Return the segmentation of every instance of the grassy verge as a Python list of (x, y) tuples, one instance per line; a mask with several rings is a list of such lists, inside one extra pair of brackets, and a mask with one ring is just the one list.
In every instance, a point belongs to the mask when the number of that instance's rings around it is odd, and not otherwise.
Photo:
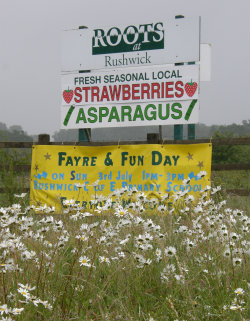
[(187, 195), (183, 193), (177, 195), (173, 210), (168, 210), (164, 206), (164, 200), (148, 199), (141, 192), (134, 195), (133, 202), (122, 208), (120, 204), (124, 191), (117, 198), (113, 209), (108, 198), (103, 207), (90, 213), (81, 208), (77, 208), (72, 202), (63, 215), (51, 216), (54, 210), (46, 207), (42, 209), (47, 215), (33, 215), (36, 210), (22, 205), (26, 203), (22, 197), (11, 207), (0, 209), (1, 230), (0, 235), (0, 257), (1, 261), (0, 284), (0, 313), (9, 320), (100, 320), (172, 321), (181, 320), (226, 320), (230, 321), (247, 320), (249, 315), (250, 249), (249, 236), (250, 218), (241, 210), (234, 210), (228, 207), (225, 201), (213, 190), (212, 198), (208, 200), (206, 190), (201, 194), (201, 198), (195, 202)]
[[(228, 189), (250, 189), (250, 172), (246, 170), (237, 170), (233, 171), (220, 171), (212, 173), (212, 186), (221, 186), (224, 191)], [(223, 194), (223, 198), (227, 200), (228, 206), (232, 208), (239, 208), (243, 209), (246, 213), (250, 213), (250, 196), (239, 196), (232, 194), (227, 194), (225, 191)]]
[(250, 187), (250, 177), (249, 170), (232, 170), (230, 171), (221, 171), (213, 172), (212, 175), (212, 180), (215, 186), (221, 185), (220, 186), (224, 189), (249, 189)]

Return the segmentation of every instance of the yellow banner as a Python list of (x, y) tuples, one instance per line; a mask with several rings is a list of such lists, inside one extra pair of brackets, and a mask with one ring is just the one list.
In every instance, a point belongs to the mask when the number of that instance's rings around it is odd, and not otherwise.
[[(130, 145), (95, 147), (37, 145), (33, 146), (32, 159), (30, 196), (31, 204), (37, 206), (42, 205), (55, 206), (58, 211), (62, 206), (62, 201), (72, 199), (79, 201), (80, 205), (88, 208), (92, 207), (91, 200), (95, 199), (97, 194), (108, 196), (118, 189), (125, 188), (138, 191), (153, 196), (187, 190), (191, 194), (196, 196), (206, 185), (210, 185), (211, 165), (211, 144), (189, 144), (185, 145)], [(207, 175), (200, 177), (199, 173), (205, 171)], [(189, 180), (183, 184), (184, 178)]]

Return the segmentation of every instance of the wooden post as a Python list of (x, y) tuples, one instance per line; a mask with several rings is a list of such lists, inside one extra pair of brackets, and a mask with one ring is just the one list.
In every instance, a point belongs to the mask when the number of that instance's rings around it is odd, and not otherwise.
[(50, 135), (46, 134), (40, 134), (38, 137), (38, 144), (41, 145), (49, 145), (50, 143)]
[(174, 125), (174, 140), (183, 140), (183, 125)]
[(91, 129), (89, 128), (85, 128), (87, 129), (79, 129), (78, 134), (78, 138), (79, 142), (90, 142), (91, 140)]
[(148, 133), (147, 136), (147, 142), (150, 144), (158, 144), (159, 142), (159, 133)]
[[(91, 129), (89, 128), (85, 128), (83, 129), (79, 129), (78, 134), (78, 138), (79, 142), (90, 142), (91, 140)], [(88, 73), (91, 71), (89, 70), (79, 70), (79, 73)], [(79, 26), (79, 29), (88, 29), (88, 27), (83, 25), (84, 26)]]
[(188, 140), (195, 140), (195, 124), (188, 124)]
[[(183, 138), (183, 125), (174, 125), (174, 140), (182, 140)], [(177, 15), (176, 14), (175, 19), (180, 19), (184, 18), (184, 15)], [(182, 62), (178, 63), (175, 63), (175, 66), (184, 65), (184, 63)]]
[(159, 139), (161, 143), (163, 139), (162, 132), (162, 125), (159, 125)]

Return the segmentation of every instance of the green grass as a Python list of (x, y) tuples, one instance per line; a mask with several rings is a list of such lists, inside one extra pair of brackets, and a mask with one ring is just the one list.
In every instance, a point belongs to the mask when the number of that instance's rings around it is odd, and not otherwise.
[(212, 186), (221, 186), (224, 191), (223, 196), (227, 201), (228, 206), (232, 208), (240, 208), (249, 213), (250, 209), (250, 195), (246, 196), (239, 196), (232, 193), (231, 194), (227, 194), (226, 190), (233, 189), (250, 189), (250, 172), (246, 170), (236, 170), (232, 171), (221, 171), (213, 172), (212, 177)]
[(231, 170), (229, 171), (219, 171), (213, 172), (212, 177), (212, 181), (216, 187), (217, 186), (219, 185), (224, 189), (249, 189), (250, 187), (250, 179), (249, 170)]
[(14, 200), (14, 194), (18, 194), (23, 192), (23, 189), (29, 187), (30, 178), (30, 174), (15, 169), (15, 166), (22, 164), (22, 165), (27, 164), (27, 165), (31, 163), (31, 149), (0, 149), (0, 166), (8, 166), (8, 170), (0, 169), (0, 188), (6, 192), (4, 194), (0, 192), (0, 204), (7, 206), (12, 204)]

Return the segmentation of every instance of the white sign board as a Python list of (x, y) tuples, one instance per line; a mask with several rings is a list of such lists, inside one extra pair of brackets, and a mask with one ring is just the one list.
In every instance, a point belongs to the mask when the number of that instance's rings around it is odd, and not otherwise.
[(152, 22), (142, 22), (129, 25), (118, 25), (106, 27), (99, 27), (64, 31), (62, 37), (62, 72), (114, 68), (157, 65), (178, 63), (195, 61), (199, 61), (200, 39), (200, 17), (187, 17), (179, 19), (172, 17), (163, 20)]
[(199, 95), (199, 65), (187, 65), (179, 66), (169, 65), (167, 66), (160, 66), (131, 68), (103, 71), (95, 71), (87, 73), (75, 73), (62, 75), (62, 96), (61, 119), (61, 128), (67, 129), (72, 128), (91, 128), (156, 125), (198, 123)]

